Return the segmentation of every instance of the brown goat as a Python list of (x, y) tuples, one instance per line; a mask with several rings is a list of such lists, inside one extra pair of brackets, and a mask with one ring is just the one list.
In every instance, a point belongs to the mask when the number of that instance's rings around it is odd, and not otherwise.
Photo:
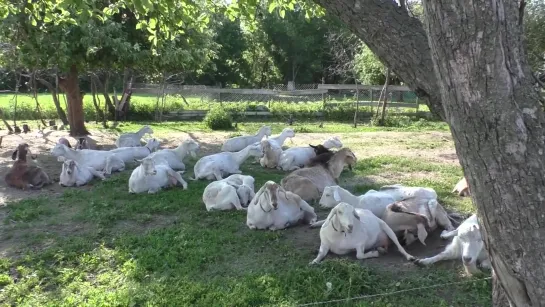
[(320, 198), (323, 191), (326, 186), (330, 186), (337, 185), (337, 181), (345, 165), (352, 165), (356, 163), (357, 159), (352, 151), (347, 148), (343, 148), (333, 154), (331, 158), (326, 161), (322, 161), (313, 166), (300, 169), (294, 171), (281, 180), (281, 186), (287, 191), (293, 192), (301, 197), (304, 201), (316, 200)]
[[(5, 179), (6, 183), (10, 186), (24, 190), (29, 189), (39, 189), (51, 182), (48, 175), (40, 167), (31, 165), (29, 166), (27, 162), (27, 154), (30, 153), (29, 146), (27, 143), (20, 143), (12, 155), (12, 159), (16, 160), (10, 171), (6, 174)], [(30, 154), (32, 159), (36, 159), (35, 155)]]
[[(306, 167), (312, 167), (318, 165), (322, 165), (327, 166), (328, 163), (335, 153), (335, 151), (333, 151), (327, 148), (322, 145), (312, 146), (314, 145), (308, 145), (313, 148), (316, 154), (316, 156), (310, 159), (310, 160), (306, 165)], [(348, 163), (348, 167), (351, 172), (352, 170), (352, 165)]]

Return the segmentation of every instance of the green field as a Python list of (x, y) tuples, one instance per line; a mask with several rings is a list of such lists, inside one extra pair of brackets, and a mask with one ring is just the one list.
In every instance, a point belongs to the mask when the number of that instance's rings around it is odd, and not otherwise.
[[(349, 122), (353, 120), (353, 116), (355, 109), (350, 100), (332, 101), (341, 104), (337, 106), (331, 106), (324, 110), (322, 101), (312, 102), (290, 103), (277, 101), (265, 102), (246, 101), (238, 102), (223, 102), (222, 107), (235, 111), (242, 111), (246, 109), (251, 109), (257, 105), (264, 105), (268, 107), (273, 115), (274, 120), (287, 121), (286, 114), (291, 113), (299, 120), (314, 121), (316, 112), (323, 112), (324, 120)], [(36, 102), (29, 94), (18, 94), (16, 109), (13, 94), (0, 94), (0, 107), (3, 111), (6, 119), (13, 120), (15, 113), (18, 120), (39, 120), (39, 114), (36, 109)], [(202, 99), (201, 97), (186, 97), (185, 101), (178, 95), (166, 95), (164, 105), (165, 112), (175, 112), (181, 110), (207, 110), (220, 105), (218, 101)], [(152, 95), (133, 94), (131, 100), (131, 109), (129, 120), (138, 121), (154, 119), (157, 97)], [(43, 117), (47, 119), (58, 118), (51, 95), (43, 93), (38, 95), (38, 99)], [(97, 120), (96, 112), (91, 95), (87, 93), (84, 97), (84, 110), (86, 120), (93, 121)], [(406, 113), (414, 113), (417, 109), (399, 109), (395, 108), (388, 110), (392, 117), (401, 112)], [(404, 116), (398, 119), (391, 125), (396, 126), (398, 122), (406, 126), (405, 122), (421, 120), (417, 117), (411, 118)], [(375, 113), (377, 108), (360, 107), (359, 112), (365, 117)], [(65, 98), (61, 94), (60, 99), (61, 107), (66, 110)], [(104, 109), (103, 97), (99, 96), (100, 109)], [(426, 106), (422, 105), (419, 110), (424, 113), (428, 110)], [(248, 121), (253, 119), (247, 118), (239, 118), (238, 121)]]
[[(2, 236), (0, 266), (0, 301), (3, 306), (295, 306), (299, 304), (377, 294), (454, 282), (469, 282), (435, 288), (322, 306), (491, 306), (491, 282), (480, 280), (483, 276), (465, 277), (460, 261), (443, 263), (429, 268), (420, 268), (404, 260), (394, 246), (385, 257), (360, 261), (352, 254), (340, 257), (329, 254), (319, 266), (307, 265), (316, 255), (319, 244), (318, 231), (301, 226), (277, 232), (248, 230), (244, 212), (207, 212), (201, 200), (203, 188), (209, 183), (188, 181), (189, 189), (185, 191), (180, 188), (170, 189), (155, 195), (130, 195), (126, 189), (130, 171), (114, 174), (104, 182), (96, 181), (86, 188), (64, 188), (63, 193), (13, 202), (0, 210)], [(467, 213), (474, 211), (470, 199), (457, 197), (449, 192), (462, 175), (460, 167), (452, 163), (430, 160), (423, 156), (400, 155), (402, 151), (429, 153), (453, 152), (452, 145), (443, 132), (370, 132), (369, 128), (360, 128), (355, 134), (348, 125), (327, 123), (322, 130), (309, 123), (306, 138), (315, 139), (323, 138), (326, 132), (333, 132), (360, 157), (353, 173), (344, 172), (339, 184), (359, 193), (387, 184), (402, 183), (408, 185), (433, 187), (438, 193), (441, 202), (449, 209)], [(199, 123), (168, 123), (154, 126), (157, 136), (168, 137), (173, 133), (192, 132), (203, 137), (213, 135)], [(274, 170), (265, 170), (248, 160), (242, 168), (243, 173), (254, 176), (257, 190), (267, 179), (279, 182), (285, 173)], [(139, 124), (132, 123), (119, 126), (118, 131), (135, 130)], [(193, 175), (192, 160), (187, 165), (186, 179)], [(243, 125), (240, 131), (255, 131), (255, 125)], [(416, 246), (408, 252), (426, 251), (426, 247)], [(318, 216), (325, 217), (328, 211), (317, 209)], [(278, 133), (283, 126), (276, 124), (273, 133)]]

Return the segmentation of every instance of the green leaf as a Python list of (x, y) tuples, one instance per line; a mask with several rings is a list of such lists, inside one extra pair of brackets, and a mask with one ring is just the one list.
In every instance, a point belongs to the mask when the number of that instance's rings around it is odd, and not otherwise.
[(285, 16), (285, 10), (284, 9), (280, 9), (279, 13), (281, 18), (284, 18)]
[(274, 1), (273, 1), (269, 4), (268, 11), (270, 13), (272, 13), (277, 6), (277, 3)]
[(156, 19), (152, 17), (153, 18), (150, 18), (149, 22), (149, 26), (150, 28), (155, 29), (157, 22), (157, 20)]

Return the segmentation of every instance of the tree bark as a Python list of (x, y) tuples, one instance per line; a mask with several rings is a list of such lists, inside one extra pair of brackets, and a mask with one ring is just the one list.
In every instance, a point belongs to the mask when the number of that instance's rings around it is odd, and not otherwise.
[(66, 93), (68, 104), (68, 119), (70, 127), (70, 135), (74, 137), (80, 136), (84, 136), (89, 134), (85, 126), (82, 96), (80, 92), (77, 67), (74, 63), (70, 68), (66, 78), (59, 79), (59, 87)]
[(313, 0), (332, 14), (336, 16), (349, 27), (351, 31), (363, 41), (385, 66), (389, 67), (421, 98), (426, 102), (433, 114), (445, 119), (441, 101), (441, 95), (438, 83), (433, 72), (433, 64), (427, 36), (422, 23), (416, 18), (410, 16), (407, 10), (397, 5), (396, 1), (372, 0)]
[(388, 95), (389, 91), (388, 90), (391, 72), (391, 69), (388, 67), (386, 71), (386, 80), (384, 86), (384, 97), (381, 114), (380, 124), (381, 126), (385, 126), (385, 116), (388, 100)]
[(108, 89), (109, 77), (107, 76), (105, 80), (104, 84), (103, 84), (98, 76), (92, 73), (92, 77), (96, 84), (100, 89), (104, 97), (106, 106), (107, 106), (108, 110), (108, 111), (112, 117), (115, 117), (115, 107), (112, 102), (109, 96)]
[[(484, 241), (490, 256), (494, 272), (512, 306), (545, 306), (545, 224), (545, 118), (538, 94), (533, 88), (533, 78), (523, 45), (523, 30), (519, 20), (519, 1), (479, 0), (425, 0), (426, 27), (446, 118), (450, 126), (457, 152), (471, 191), (471, 196), (478, 209)], [(494, 299), (501, 297), (500, 293), (494, 293)]]
[(36, 75), (36, 80), (48, 88), (52, 96), (55, 107), (60, 120), (62, 121), (63, 125), (69, 125), (65, 111), (63, 110), (61, 106), (58, 98), (58, 94), (56, 89), (51, 83), (44, 79), (37, 76)]

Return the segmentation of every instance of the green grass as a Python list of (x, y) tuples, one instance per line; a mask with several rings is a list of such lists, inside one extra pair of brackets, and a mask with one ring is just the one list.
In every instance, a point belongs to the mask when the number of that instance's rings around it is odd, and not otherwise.
[[(236, 111), (242, 111), (247, 108), (251, 109), (258, 105), (265, 105), (270, 109), (274, 120), (287, 121), (286, 113), (293, 114), (298, 120), (309, 121), (316, 121), (315, 112), (323, 112), (325, 121), (335, 121), (352, 122), (355, 109), (351, 101), (334, 101), (341, 104), (337, 106), (329, 106), (324, 111), (322, 102), (310, 102), (290, 103), (277, 101), (265, 102), (248, 101), (244, 102), (223, 102), (222, 106), (229, 110)], [(15, 106), (14, 94), (0, 94), (0, 105), (7, 119), (12, 120), (15, 113), (18, 120), (35, 120), (40, 118), (36, 108), (36, 103), (29, 94), (18, 94), (16, 111)], [(180, 110), (208, 110), (219, 102), (213, 100), (203, 99), (199, 97), (186, 97), (187, 105), (179, 95), (167, 95), (165, 101), (164, 112), (174, 112)], [(131, 99), (131, 106), (130, 119), (138, 121), (154, 119), (157, 97), (152, 95), (134, 94)], [(417, 114), (411, 117), (398, 115), (402, 112), (395, 107), (388, 110), (387, 126), (407, 126), (423, 120)], [(43, 93), (38, 95), (43, 118), (48, 119), (58, 118), (51, 94)], [(86, 120), (96, 120), (96, 113), (91, 94), (86, 94), (84, 98), (84, 112)], [(359, 116), (364, 120), (377, 110), (369, 107), (361, 107)], [(62, 108), (66, 110), (65, 97), (61, 95), (60, 101)], [(240, 116), (236, 120), (241, 122), (254, 120), (249, 117), (245, 118)], [(403, 109), (403, 113), (415, 113), (416, 109)], [(427, 112), (427, 106), (421, 106), (420, 111)], [(103, 97), (99, 96), (102, 102), (100, 109), (104, 109)]]
[[(462, 267), (459, 262), (427, 268), (417, 268), (400, 257), (394, 266), (384, 267), (379, 260), (357, 261), (353, 255), (338, 257), (330, 255), (319, 266), (308, 266), (308, 262), (315, 257), (319, 243), (318, 231), (301, 232), (304, 226), (279, 232), (251, 231), (246, 227), (244, 212), (206, 212), (201, 199), (206, 181), (189, 182), (189, 189), (185, 191), (179, 188), (162, 191), (156, 195), (130, 195), (127, 191), (127, 182), (131, 172), (123, 172), (101, 182), (94, 182), (91, 190), (67, 188), (62, 196), (19, 201), (0, 210), (5, 217), (2, 225), (5, 255), (0, 258), (0, 303), (10, 306), (292, 306), (297, 304), (375, 294), (457, 281), (471, 281), (467, 284), (442, 287), (435, 289), (367, 299), (338, 306), (490, 306), (491, 283), (461, 276)], [(392, 171), (407, 173), (425, 172), (431, 174), (429, 179), (405, 179), (402, 184), (430, 186), (437, 190), (442, 202), (449, 208), (467, 212), (472, 210), (470, 200), (452, 196), (449, 191), (462, 174), (458, 167), (416, 159), (382, 156), (360, 160), (353, 173), (345, 172), (340, 181), (357, 183), (359, 179)], [(247, 161), (242, 172), (255, 176), (257, 188), (268, 180), (280, 181), (284, 174), (278, 171), (266, 171)], [(395, 181), (354, 186), (350, 189), (359, 193)], [(184, 177), (192, 176), (192, 160)], [(326, 288), (327, 282), (332, 284), (331, 291)], [(321, 216), (328, 212), (317, 210)]]

